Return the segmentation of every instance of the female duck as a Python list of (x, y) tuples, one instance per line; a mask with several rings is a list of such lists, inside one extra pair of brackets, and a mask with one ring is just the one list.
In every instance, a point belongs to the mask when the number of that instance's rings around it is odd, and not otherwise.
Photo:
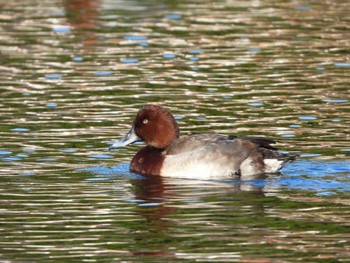
[(130, 167), (131, 171), (146, 175), (158, 175), (168, 177), (207, 179), (241, 178), (246, 179), (256, 175), (270, 173), (277, 173), (285, 164), (294, 160), (297, 156), (290, 156), (286, 154), (279, 153), (275, 147), (270, 145), (276, 142), (269, 139), (257, 137), (241, 137), (216, 134), (194, 134), (187, 136), (179, 137), (179, 129), (174, 117), (167, 109), (154, 105), (147, 105), (138, 112), (131, 128), (125, 137), (111, 146), (110, 149), (121, 147), (137, 141), (144, 141), (147, 145), (139, 150), (133, 158)]

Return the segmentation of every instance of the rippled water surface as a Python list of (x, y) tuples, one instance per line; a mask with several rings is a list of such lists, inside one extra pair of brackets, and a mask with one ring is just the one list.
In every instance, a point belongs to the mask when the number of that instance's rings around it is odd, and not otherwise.
[[(0, 261), (9, 262), (85, 261), (110, 262), (168, 261), (253, 262), (348, 262), (350, 257), (350, 91), (350, 1), (208, 1), (204, 0), (176, 1), (71, 0), (39, 1), (35, 0), (9, 1), (0, 0), (0, 196)], [(283, 175), (249, 181), (212, 181), (147, 178), (129, 172), (129, 161), (140, 145), (108, 153), (108, 145), (127, 131), (137, 110), (146, 103), (155, 103), (168, 107), (175, 115), (183, 134), (198, 132), (266, 136), (278, 141), (280, 150), (300, 154), (300, 159), (281, 170)]]

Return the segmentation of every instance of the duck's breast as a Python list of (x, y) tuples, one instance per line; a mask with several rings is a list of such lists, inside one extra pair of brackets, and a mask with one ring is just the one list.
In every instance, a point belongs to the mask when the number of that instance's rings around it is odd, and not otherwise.
[(130, 165), (130, 170), (139, 173), (146, 175), (160, 175), (161, 173), (161, 168), (163, 164), (165, 157), (162, 153), (162, 150), (149, 146), (145, 146), (137, 152), (135, 156), (133, 158)]

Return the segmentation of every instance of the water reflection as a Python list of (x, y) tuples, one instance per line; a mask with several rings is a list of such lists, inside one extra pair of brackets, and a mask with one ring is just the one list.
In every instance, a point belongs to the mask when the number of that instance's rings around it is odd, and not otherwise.
[[(55, 0), (1, 1), (0, 69), (0, 130), (1, 256), (3, 261), (45, 261), (49, 258), (55, 260), (94, 261), (176, 261), (180, 260), (245, 261), (270, 261), (278, 257), (283, 261), (348, 260), (349, 184), (349, 64), (348, 17), (350, 6), (347, 1), (292, 1), (193, 1)], [(146, 103), (159, 103), (169, 108), (176, 115), (183, 134), (202, 132), (247, 135), (261, 135), (278, 140), (280, 149), (301, 154), (300, 160), (285, 168), (280, 177), (246, 181), (212, 182), (159, 178), (143, 178), (129, 172), (128, 163), (139, 145), (113, 153), (105, 152), (107, 143), (126, 132), (137, 110)]]
[(165, 189), (165, 186), (161, 177), (156, 177), (144, 178), (141, 180), (131, 180), (133, 193), (136, 198), (131, 201), (137, 204), (134, 209), (136, 214), (143, 218), (142, 223), (142, 231), (135, 231), (135, 241), (138, 245), (133, 252), (134, 255), (150, 256), (151, 255), (161, 258), (173, 256), (174, 253), (171, 248), (173, 242), (164, 242), (164, 244), (160, 244), (159, 241), (154, 242), (149, 239), (156, 237), (156, 239), (171, 240), (170, 229), (176, 227), (176, 222), (169, 220), (169, 216), (175, 213), (176, 208), (168, 204), (170, 196)]
[[(281, 188), (276, 181), (281, 180), (272, 177), (270, 181), (262, 180), (256, 180), (249, 182), (236, 181), (228, 182), (214, 182), (155, 177), (148, 177), (142, 179), (132, 180), (132, 190), (135, 197), (133, 200), (135, 213), (143, 218), (142, 223), (142, 230), (134, 233), (136, 245), (132, 253), (139, 256), (153, 256), (171, 258), (199, 259), (203, 257), (230, 260), (234, 259), (240, 261), (248, 257), (244, 252), (233, 249), (229, 252), (216, 251), (212, 253), (204, 250), (204, 254), (198, 253), (193, 254), (181, 249), (181, 242), (185, 240), (201, 247), (208, 246), (213, 242), (223, 242), (221, 233), (226, 232), (225, 237), (230, 236), (230, 242), (236, 245), (248, 245), (242, 236), (248, 235), (252, 237), (248, 244), (252, 246), (265, 243), (275, 246), (283, 246), (288, 238), (288, 248), (299, 253), (311, 252), (313, 248), (303, 250), (292, 244), (300, 241), (301, 236), (320, 233), (320, 227), (324, 224), (319, 219), (320, 213), (308, 213), (307, 218), (314, 223), (304, 222), (305, 212), (309, 209), (308, 205), (294, 211), (290, 214), (286, 213), (286, 207), (295, 206), (298, 202), (289, 201), (283, 202), (278, 198)], [(266, 227), (274, 221), (279, 220), (280, 229), (261, 235), (260, 227)], [(311, 212), (321, 210), (321, 208), (310, 208)], [(295, 224), (293, 232), (290, 229), (290, 223)], [(188, 231), (193, 227), (197, 228), (195, 233)], [(298, 229), (298, 237), (293, 233)], [(323, 218), (328, 216), (321, 212)], [(298, 220), (304, 221), (300, 226)], [(262, 245), (261, 252), (265, 249)], [(173, 251), (176, 246), (176, 253)]]
[(101, 4), (99, 0), (63, 0), (64, 8), (66, 12), (67, 21), (72, 29), (78, 40), (77, 42), (81, 42), (88, 53), (92, 50), (90, 50), (98, 41), (95, 31), (98, 26), (97, 21)]
[[(236, 194), (249, 189), (250, 194), (244, 196), (247, 200), (253, 198), (259, 198), (264, 195), (259, 187), (249, 185), (248, 187), (240, 184), (235, 184), (231, 185), (220, 182), (210, 182), (190, 180), (174, 179), (169, 180), (158, 176), (149, 177), (135, 180), (131, 180), (133, 194), (135, 198), (129, 201), (135, 204), (134, 209), (135, 213), (143, 218), (142, 223), (142, 230), (134, 231), (134, 237), (136, 245), (132, 251), (133, 254), (139, 256), (156, 256), (159, 258), (186, 258), (199, 259), (201, 254), (191, 255), (182, 250), (174, 251), (174, 247), (179, 247), (183, 239), (188, 239), (188, 235), (186, 229), (194, 225), (201, 225), (205, 222), (204, 218), (209, 217), (208, 226), (191, 234), (193, 239), (204, 238), (211, 233), (208, 228), (214, 227), (218, 230), (222, 228), (220, 221), (214, 218), (217, 216), (221, 217), (223, 202), (234, 199), (243, 198)], [(240, 252), (210, 253), (209, 251), (205, 253), (206, 257), (211, 257), (227, 259), (232, 257), (241, 259)], [(249, 206), (252, 213), (261, 213), (264, 206), (251, 203)], [(179, 232), (173, 229), (184, 229)], [(222, 198), (216, 198), (219, 193)], [(194, 215), (199, 211), (198, 216)], [(164, 243), (159, 241), (164, 239)]]
[(323, 191), (331, 192), (329, 191), (342, 192), (350, 192), (350, 185), (347, 181), (350, 170), (350, 161), (347, 160), (341, 161), (309, 160), (299, 160), (282, 169), (282, 174), (272, 175), (260, 175), (253, 179), (245, 181), (239, 180), (224, 181), (206, 180), (188, 180), (179, 178), (175, 179), (156, 177), (143, 177), (129, 172), (129, 165), (125, 164), (109, 167), (98, 166), (80, 169), (82, 171), (91, 172), (98, 175), (108, 176), (108, 178), (113, 178), (113, 176), (120, 176), (131, 178), (135, 177), (138, 179), (133, 182), (135, 186), (139, 185), (141, 187), (135, 187), (141, 191), (135, 193), (135, 198), (144, 197), (139, 199), (149, 203), (157, 204), (156, 199), (162, 200), (167, 198), (165, 197), (164, 179), (169, 185), (176, 185), (206, 187), (215, 189), (219, 188), (225, 191), (231, 191), (235, 192), (244, 191), (263, 192), (261, 193), (272, 192), (277, 192), (284, 188), (288, 188), (300, 190), (312, 190), (318, 192), (321, 196)]

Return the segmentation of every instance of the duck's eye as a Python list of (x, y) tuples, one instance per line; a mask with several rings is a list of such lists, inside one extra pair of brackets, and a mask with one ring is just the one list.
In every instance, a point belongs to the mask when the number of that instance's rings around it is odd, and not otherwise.
[(143, 122), (143, 124), (147, 124), (149, 122), (148, 119), (144, 119)]

